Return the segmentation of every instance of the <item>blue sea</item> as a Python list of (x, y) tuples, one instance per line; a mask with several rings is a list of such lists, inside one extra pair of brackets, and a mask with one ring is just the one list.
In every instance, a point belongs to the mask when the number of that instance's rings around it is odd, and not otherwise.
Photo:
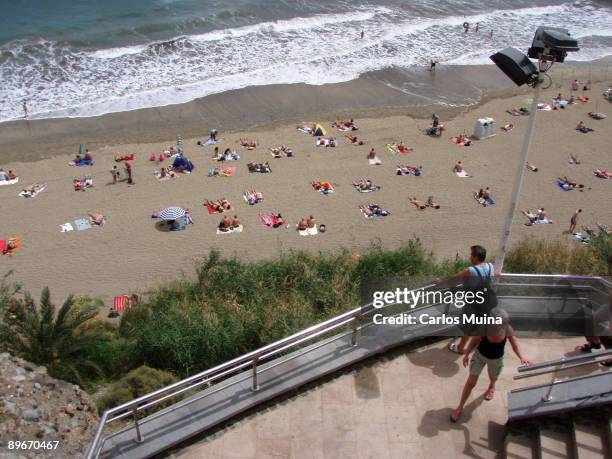
[[(543, 25), (565, 27), (580, 40), (581, 51), (570, 56), (571, 60), (591, 60), (612, 54), (612, 2), (587, 0), (569, 2), (550, 0), (413, 0), (331, 1), (236, 0), (230, 1), (194, 0), (0, 0), (0, 122), (22, 117), (22, 100), (27, 100), (30, 113), (36, 118), (93, 116), (105, 113), (186, 102), (202, 96), (253, 85), (280, 83), (324, 84), (352, 80), (364, 72), (398, 66), (424, 65), (434, 58), (445, 64), (487, 64), (490, 53), (510, 45), (524, 50), (530, 45), (536, 26)], [(462, 31), (464, 21), (473, 25), (469, 33)]]

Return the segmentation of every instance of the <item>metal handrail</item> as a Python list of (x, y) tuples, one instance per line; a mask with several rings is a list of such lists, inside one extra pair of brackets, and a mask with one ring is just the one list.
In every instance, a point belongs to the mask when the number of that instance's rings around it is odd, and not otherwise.
[[(136, 431), (137, 441), (143, 441), (138, 421), (138, 413), (206, 384), (235, 373), (248, 367), (252, 367), (253, 390), (258, 390), (257, 379), (258, 371), (257, 367), (261, 362), (349, 324), (352, 326), (351, 337), (351, 345), (357, 345), (357, 334), (362, 317), (374, 311), (393, 306), (395, 304), (387, 304), (382, 308), (376, 308), (370, 303), (353, 309), (251, 352), (162, 388), (106, 411), (102, 414), (95, 436), (86, 453), (86, 459), (97, 459), (107, 438), (103, 436), (104, 428), (112, 422), (132, 416), (134, 420), (134, 427)], [(612, 286), (610, 282), (598, 277), (548, 274), (540, 275), (508, 274), (504, 273), (501, 278), (533, 278), (557, 280), (596, 280)], [(430, 284), (414, 289), (410, 291), (424, 290), (435, 286), (437, 284)], [(543, 288), (546, 284), (533, 284), (534, 288)], [(520, 286), (530, 288), (532, 284), (520, 284)]]
[(592, 360), (597, 358), (601, 356), (605, 356), (612, 355), (612, 350), (604, 350), (599, 352), (567, 357), (547, 361), (535, 364), (525, 365), (519, 366), (517, 370), (520, 373), (532, 372), (536, 370), (560, 365), (564, 365), (568, 363), (573, 363), (586, 360)]

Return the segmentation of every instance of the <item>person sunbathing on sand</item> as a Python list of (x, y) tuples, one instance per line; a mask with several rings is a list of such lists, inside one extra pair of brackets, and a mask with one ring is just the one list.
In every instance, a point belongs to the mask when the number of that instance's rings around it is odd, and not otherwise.
[(232, 227), (232, 222), (228, 216), (224, 215), (221, 220), (218, 226), (218, 230), (226, 232), (229, 231)]
[(9, 180), (13, 180), (17, 179), (17, 175), (11, 170), (9, 170), (7, 175), (8, 179)]
[(363, 145), (364, 143), (363, 141), (359, 141), (357, 137), (358, 136), (348, 135), (348, 134), (344, 136), (349, 140), (349, 141), (351, 144), (356, 145)]
[(417, 207), (418, 209), (423, 210), (427, 207), (427, 205), (423, 203), (416, 198), (416, 196), (412, 196), (414, 197), (409, 197), (409, 202)]
[(105, 223), (105, 218), (102, 214), (98, 213), (93, 213), (95, 214), (88, 214), (90, 223), (93, 225), (98, 226), (103, 226)]
[(372, 148), (367, 155), (367, 159), (370, 160), (378, 160), (377, 153), (376, 153), (374, 148)]
[(297, 224), (297, 231), (302, 231), (306, 230), (309, 226), (308, 225), (308, 221), (304, 218), (302, 218)]
[(526, 163), (526, 168), (531, 171), (536, 172), (539, 170), (535, 165), (529, 162)]
[(577, 165), (581, 164), (576, 155), (570, 154), (570, 159), (569, 163), (572, 164)]
[(612, 172), (608, 172), (607, 170), (597, 169), (596, 168), (593, 172), (597, 177), (602, 178), (608, 179), (612, 178)]
[(567, 176), (562, 176), (564, 177), (558, 177), (559, 182), (561, 186), (565, 189), (573, 189), (580, 188), (580, 189), (584, 188), (584, 184), (579, 184), (573, 180), (568, 178)]
[(274, 222), (272, 225), (273, 228), (277, 228), (281, 226), (283, 226), (287, 224), (286, 220), (284, 219), (280, 213), (276, 214), (272, 214), (274, 218)]
[(370, 179), (361, 179), (353, 183), (353, 186), (359, 189), (364, 191), (369, 190), (376, 188), (373, 183)]
[(426, 205), (429, 207), (436, 209), (440, 209), (440, 205), (434, 202), (433, 197), (434, 196), (429, 196), (427, 199)]
[(228, 211), (232, 209), (231, 205), (228, 201), (224, 199), (221, 199), (214, 202), (210, 200), (206, 200), (203, 205), (208, 208), (209, 206), (214, 212), (218, 213), (222, 213), (226, 211)]
[(248, 149), (253, 149), (257, 147), (257, 143), (255, 140), (251, 140), (240, 138), (239, 141), (241, 146), (242, 146)]
[(316, 191), (319, 191), (324, 193), (326, 192), (333, 191), (333, 186), (330, 182), (326, 181), (321, 182), (317, 181), (312, 181), (311, 184)]
[(2, 254), (5, 255), (7, 254), (16, 248), (18, 242), (16, 238), (9, 238), (6, 242), (5, 248), (3, 249)]
[(422, 167), (421, 165), (417, 166), (405, 165), (398, 165), (396, 170), (397, 170), (396, 174), (399, 175), (405, 176), (406, 175), (411, 175), (420, 176), (422, 173)]
[(316, 221), (315, 219), (311, 214), (307, 220), (306, 220), (308, 229), (309, 228), (315, 228), (316, 226)]
[(594, 130), (591, 128), (586, 127), (583, 121), (580, 121), (576, 127), (576, 131), (577, 130), (584, 133), (592, 132)]
[(464, 168), (462, 162), (463, 161), (458, 161), (453, 168), (453, 170), (455, 173), (459, 173), (464, 172)]
[(232, 229), (236, 229), (240, 227), (241, 226), (241, 222), (238, 216), (236, 215), (235, 214), (231, 220), (230, 225)]
[(382, 209), (379, 205), (375, 204), (370, 204), (366, 205), (363, 205), (359, 207), (359, 208), (366, 217), (371, 218), (377, 216), (387, 216), (388, 212)]

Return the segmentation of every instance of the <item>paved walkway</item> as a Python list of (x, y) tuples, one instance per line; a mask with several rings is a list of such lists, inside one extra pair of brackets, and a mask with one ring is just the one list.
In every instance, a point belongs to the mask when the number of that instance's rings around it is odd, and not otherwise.
[[(508, 344), (505, 369), (498, 383), (496, 398), (487, 403), (482, 398), (487, 386), (486, 373), (482, 375), (467, 406), (461, 424), (449, 423), (450, 409), (457, 404), (468, 371), (461, 365), (461, 357), (445, 349), (446, 341), (407, 353), (395, 352), (388, 357), (332, 380), (240, 421), (211, 437), (201, 440), (173, 453), (170, 457), (183, 459), (276, 458), (315, 459), (326, 458), (375, 459), (476, 457), (493, 458), (501, 444), (507, 409), (506, 391), (514, 388), (549, 382), (551, 374), (520, 381), (512, 381), (519, 363)], [(520, 339), (524, 355), (533, 362), (559, 358), (584, 342), (580, 339)]]

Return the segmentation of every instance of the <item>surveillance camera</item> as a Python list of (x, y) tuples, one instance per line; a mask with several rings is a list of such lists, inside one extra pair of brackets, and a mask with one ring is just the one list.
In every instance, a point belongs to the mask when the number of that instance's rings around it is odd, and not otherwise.
[(563, 62), (568, 52), (574, 52), (579, 50), (577, 39), (571, 37), (567, 29), (541, 26), (536, 31), (531, 48), (527, 51), (530, 58), (547, 61), (558, 62)]

